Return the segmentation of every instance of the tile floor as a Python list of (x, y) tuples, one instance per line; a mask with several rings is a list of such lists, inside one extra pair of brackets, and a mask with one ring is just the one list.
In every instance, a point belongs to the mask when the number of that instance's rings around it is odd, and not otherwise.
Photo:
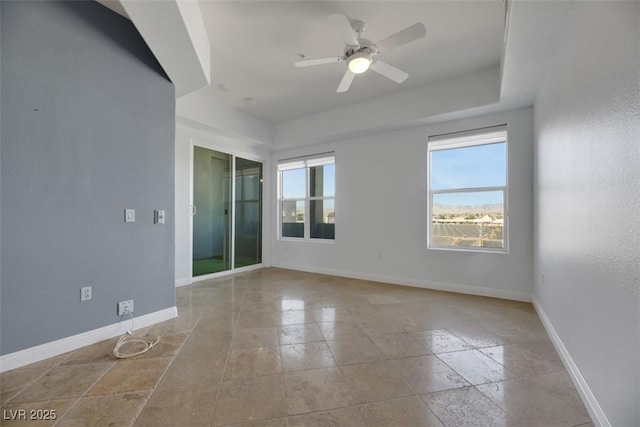
[(592, 426), (591, 420), (530, 304), (276, 269), (264, 269), (227, 278), (211, 280), (177, 289), (179, 317), (137, 333), (160, 334), (161, 342), (144, 356), (118, 361), (110, 355), (117, 338), (15, 370), (0, 374), (1, 425), (29, 426), (29, 422), (6, 419), (18, 409), (56, 409), (57, 420), (34, 425), (83, 426), (103, 425), (168, 426), (384, 426)]

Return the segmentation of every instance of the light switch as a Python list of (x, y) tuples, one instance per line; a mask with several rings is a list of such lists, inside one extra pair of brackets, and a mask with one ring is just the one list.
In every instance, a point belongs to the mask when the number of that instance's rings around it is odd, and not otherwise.
[(125, 209), (125, 222), (135, 222), (135, 209)]
[(154, 213), (154, 223), (157, 224), (164, 224), (165, 222), (165, 211), (163, 210), (155, 210)]

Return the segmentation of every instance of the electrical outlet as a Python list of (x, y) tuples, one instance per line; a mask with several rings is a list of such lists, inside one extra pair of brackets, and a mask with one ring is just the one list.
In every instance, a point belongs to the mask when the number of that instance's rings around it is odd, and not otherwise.
[(135, 209), (125, 209), (125, 222), (135, 222)]
[(87, 286), (89, 287), (84, 287), (80, 288), (80, 301), (87, 301), (92, 299), (92, 290), (91, 286)]
[(131, 300), (123, 301), (118, 303), (118, 316), (121, 316), (135, 312), (134, 311), (134, 301), (133, 299)]

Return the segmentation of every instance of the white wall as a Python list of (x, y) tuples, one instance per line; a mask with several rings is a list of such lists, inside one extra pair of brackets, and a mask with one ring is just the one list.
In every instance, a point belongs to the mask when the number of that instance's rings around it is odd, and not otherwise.
[[(272, 264), (277, 266), (421, 286), (432, 287), (525, 300), (530, 298), (532, 282), (532, 156), (533, 138), (532, 109), (519, 110), (415, 128), (308, 147), (276, 152), (273, 157), (272, 175), (278, 159), (334, 150), (336, 157), (336, 240), (332, 242), (307, 242), (272, 239)], [(508, 123), (509, 149), (510, 254), (427, 250), (427, 136), (476, 128)], [(272, 186), (272, 199), (276, 199), (276, 188)]]
[[(220, 134), (203, 127), (197, 128), (187, 125), (179, 120), (176, 129), (175, 162), (175, 244), (176, 248), (175, 259), (175, 272), (176, 286), (185, 285), (191, 283), (192, 266), (191, 221), (191, 181), (192, 177), (191, 158), (192, 144), (263, 162), (264, 188), (269, 188), (270, 182), (269, 170), (270, 170), (269, 154), (262, 145)], [(264, 194), (263, 205), (263, 241), (267, 242), (271, 232), (269, 228), (271, 221), (271, 203), (268, 194)], [(263, 253), (263, 263), (267, 263), (268, 253)], [(264, 246), (269, 247), (265, 242)]]
[(564, 39), (558, 41), (557, 59), (548, 65), (549, 72), (535, 105), (536, 155), (536, 259), (534, 292), (539, 310), (550, 326), (574, 370), (573, 374), (589, 404), (596, 425), (640, 426), (639, 360), (640, 318), (640, 91), (640, 2), (631, 2), (577, 2), (567, 23)]

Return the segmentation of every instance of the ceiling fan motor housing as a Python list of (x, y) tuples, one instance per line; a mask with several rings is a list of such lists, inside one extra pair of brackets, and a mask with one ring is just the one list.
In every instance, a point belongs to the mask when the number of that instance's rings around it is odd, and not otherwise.
[(375, 44), (370, 41), (366, 39), (359, 39), (360, 45), (355, 47), (353, 46), (346, 46), (344, 54), (345, 60), (356, 54), (361, 53), (369, 53), (372, 57), (378, 53)]

